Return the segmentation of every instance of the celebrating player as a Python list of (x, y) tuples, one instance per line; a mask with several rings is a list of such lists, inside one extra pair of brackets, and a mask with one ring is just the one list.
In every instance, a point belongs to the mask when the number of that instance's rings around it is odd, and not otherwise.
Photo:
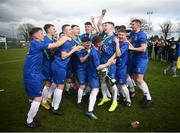
[(68, 37), (64, 37), (59, 40), (55, 43), (44, 43), (44, 37), (42, 29), (38, 27), (36, 27), (31, 30), (30, 34), (32, 38), (32, 39), (30, 43), (30, 48), (28, 54), (27, 54), (24, 66), (24, 83), (27, 94), (32, 100), (31, 106), (27, 115), (26, 126), (31, 128), (35, 128), (39, 125), (38, 124), (34, 119), (39, 109), (40, 104), (42, 99), (42, 93), (43, 87), (42, 82), (44, 79), (44, 77), (42, 73), (43, 65), (44, 54), (43, 51), (45, 49), (51, 49), (56, 48), (60, 46), (67, 40), (68, 40)]
[(148, 63), (147, 46), (147, 37), (145, 33), (141, 30), (141, 21), (137, 19), (135, 19), (131, 21), (132, 31), (130, 35), (130, 39), (133, 46), (130, 45), (130, 50), (133, 50), (132, 63), (131, 70), (132, 68), (132, 76), (135, 81), (136, 81), (138, 86), (142, 91), (145, 97), (144, 102), (145, 105), (149, 105), (151, 102), (151, 96), (147, 85), (145, 81), (144, 80), (144, 75), (146, 71)]

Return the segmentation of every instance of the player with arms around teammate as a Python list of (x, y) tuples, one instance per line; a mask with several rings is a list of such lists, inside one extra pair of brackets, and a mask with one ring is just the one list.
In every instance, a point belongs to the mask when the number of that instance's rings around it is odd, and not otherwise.
[(100, 79), (98, 74), (98, 70), (99, 71), (103, 69), (112, 65), (113, 64), (115, 64), (115, 59), (108, 60), (106, 63), (102, 64), (100, 62), (101, 57), (100, 50), (100, 46), (102, 46), (103, 42), (103, 38), (99, 36), (95, 36), (92, 40), (92, 43), (95, 45), (90, 49), (90, 53), (88, 61), (87, 70), (88, 78), (88, 82), (90, 85), (91, 89), (92, 89), (89, 97), (89, 101), (88, 112), (85, 114), (89, 117), (93, 119), (97, 119), (93, 112), (95, 103), (96, 102), (96, 98), (99, 91), (100, 85)]
[[(105, 26), (104, 28), (106, 35), (103, 39), (104, 39), (104, 44), (103, 44), (101, 49), (102, 53), (101, 58), (101, 63), (104, 64), (111, 58), (112, 58), (116, 57), (116, 53), (115, 55), (116, 49), (116, 45), (114, 41), (115, 36), (116, 37), (114, 33), (113, 34), (114, 27), (114, 23), (112, 22), (105, 22)], [(114, 84), (115, 80), (116, 72), (116, 65), (114, 64), (112, 65), (108, 68), (109, 70), (108, 77), (110, 77), (107, 81), (108, 85), (111, 86), (112, 90), (113, 90), (113, 101), (108, 111), (111, 112), (115, 110), (118, 104), (117, 103), (117, 94), (118, 92), (116, 84)], [(108, 100), (109, 102), (109, 98), (104, 98), (104, 96), (103, 97), (103, 98), (99, 104), (98, 105), (100, 106), (107, 102)], [(105, 91), (107, 90), (103, 89), (101, 90), (107, 92)], [(104, 95), (107, 93), (102, 92), (103, 94)], [(113, 82), (113, 84), (111, 85), (110, 84)]]
[(26, 126), (31, 128), (35, 128), (39, 125), (38, 124), (34, 119), (39, 109), (40, 104), (42, 99), (42, 95), (43, 85), (42, 83), (44, 79), (44, 77), (42, 73), (44, 56), (43, 50), (46, 49), (53, 49), (58, 47), (64, 43), (64, 42), (69, 39), (66, 37), (64, 37), (59, 40), (55, 43), (44, 43), (44, 37), (42, 28), (36, 27), (31, 30), (30, 34), (32, 38), (32, 39), (30, 42), (30, 48), (25, 60), (24, 69), (24, 83), (26, 91), (28, 96), (33, 99), (31, 106), (27, 115)]
[(77, 58), (78, 56), (77, 67), (77, 77), (79, 85), (78, 93), (77, 98), (78, 98), (77, 100), (77, 104), (80, 105), (81, 103), (82, 98), (84, 90), (85, 90), (87, 83), (87, 62), (89, 55), (91, 43), (89, 38), (87, 37), (83, 37), (82, 40), (82, 47), (83, 45), (85, 49), (83, 49), (80, 51), (76, 52)]
[[(71, 56), (73, 53), (82, 49), (84, 49), (84, 47), (82, 46), (74, 46), (74, 43), (71, 38), (71, 40), (66, 41), (62, 46), (58, 48), (55, 54), (55, 58), (53, 62), (52, 63), (53, 80), (57, 86), (54, 92), (53, 100), (52, 105), (52, 112), (55, 114), (59, 115), (63, 115), (64, 113), (63, 111), (59, 109), (59, 107), (62, 97), (62, 95), (64, 87), (64, 83), (66, 79), (68, 66), (67, 66), (71, 58)], [(70, 25), (66, 24), (62, 26), (62, 30), (64, 34), (65, 37), (72, 37), (72, 29)]]
[(119, 38), (116, 38), (114, 39), (116, 43), (116, 55), (118, 58), (117, 57), (116, 68), (116, 77), (117, 83), (119, 87), (122, 91), (119, 92), (125, 93), (123, 95), (125, 96), (126, 100), (125, 102), (126, 106), (131, 106), (131, 101), (129, 93), (129, 91), (126, 85), (127, 81), (126, 82), (127, 70), (128, 53), (129, 44), (126, 37), (126, 30), (124, 28), (117, 30), (117, 34)]
[(146, 71), (148, 64), (147, 44), (147, 37), (145, 33), (141, 30), (141, 21), (137, 19), (133, 19), (131, 23), (132, 31), (130, 34), (130, 40), (133, 45), (134, 46), (130, 45), (130, 50), (134, 51), (133, 52), (132, 61), (132, 67), (131, 65), (132, 71), (132, 75), (133, 79), (137, 82), (138, 87), (142, 90), (143, 93), (145, 98), (144, 101), (144, 105), (149, 105), (151, 102), (152, 101), (150, 93), (147, 85), (145, 81), (144, 80), (144, 75)]
[[(43, 89), (43, 99), (41, 105), (46, 109), (50, 109), (50, 107), (49, 103), (51, 103), (51, 97), (54, 90), (55, 85), (53, 84), (52, 83), (52, 77), (51, 62), (53, 61), (54, 57), (54, 50), (46, 49), (45, 48), (44, 53), (45, 57), (43, 63), (44, 65), (43, 74), (45, 78), (45, 85)], [(56, 35), (56, 30), (54, 25), (50, 24), (46, 24), (45, 26), (44, 24), (44, 29), (46, 33), (46, 36), (44, 38), (44, 43), (48, 43), (47, 44), (55, 42), (54, 38)]]
[[(75, 86), (76, 81), (74, 81), (74, 82), (73, 84), (73, 79), (75, 80), (75, 78), (74, 78), (76, 73), (77, 65), (77, 61), (78, 59), (76, 53), (73, 53), (71, 58), (68, 64), (67, 75), (66, 86), (66, 90), (67, 94), (70, 94), (70, 89), (73, 89), (74, 84)], [(74, 46), (77, 46), (82, 44), (80, 37), (79, 38), (80, 32), (80, 27), (77, 25), (71, 25), (72, 31), (72, 41), (74, 42)]]

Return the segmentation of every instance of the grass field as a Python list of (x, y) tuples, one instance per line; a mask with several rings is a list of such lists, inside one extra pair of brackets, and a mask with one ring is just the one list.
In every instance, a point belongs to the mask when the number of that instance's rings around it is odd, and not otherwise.
[[(150, 89), (154, 102), (154, 103), (150, 108), (146, 109), (141, 107), (141, 101), (143, 97), (142, 93), (139, 92), (133, 101), (132, 107), (126, 109), (121, 102), (115, 112), (110, 113), (107, 111), (110, 105), (110, 102), (101, 107), (95, 107), (95, 112), (99, 119), (97, 120), (92, 120), (86, 117), (85, 113), (87, 108), (88, 97), (84, 98), (83, 109), (77, 108), (75, 104), (76, 98), (75, 96), (63, 96), (62, 102), (61, 106), (66, 115), (62, 116), (56, 116), (40, 107), (37, 119), (41, 121), (41, 127), (37, 129), (28, 129), (24, 127), (24, 123), (25, 119), (29, 106), (28, 98), (25, 92), (23, 85), (23, 64), (26, 52), (29, 50), (25, 49), (10, 49), (8, 50), (0, 50), (0, 90), (3, 89), (6, 91), (0, 92), (0, 131), (67, 131), (97, 131), (111, 131), (115, 132), (124, 131), (137, 131), (135, 132), (144, 131), (180, 131), (180, 77), (174, 78), (170, 75), (163, 76), (163, 69), (166, 65), (164, 63), (160, 63), (156, 61), (151, 60), (148, 67), (148, 71), (145, 78)], [(139, 121), (141, 125), (140, 128), (136, 129), (129, 127), (128, 123), (135, 120)], [(180, 75), (180, 69), (177, 74)]]

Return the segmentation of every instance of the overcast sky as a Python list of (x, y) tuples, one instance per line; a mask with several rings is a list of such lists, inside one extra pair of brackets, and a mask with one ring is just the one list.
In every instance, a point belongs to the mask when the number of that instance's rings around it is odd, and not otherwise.
[(102, 9), (107, 9), (107, 13), (104, 20), (113, 21), (117, 25), (123, 24), (128, 25), (130, 18), (134, 17), (143, 18), (148, 20), (147, 12), (152, 10), (153, 14), (150, 17), (153, 24), (154, 29), (157, 30), (159, 29), (159, 24), (168, 19), (172, 21), (174, 24), (180, 22), (180, 0), (0, 0), (0, 34), (4, 33), (5, 35), (8, 34), (13, 35), (13, 28), (15, 30), (19, 24), (26, 23), (31, 23), (36, 26), (42, 26), (47, 23), (51, 23), (55, 25), (59, 33), (61, 25), (66, 23), (71, 24), (76, 24), (80, 25), (81, 31), (85, 31), (83, 26), (84, 22), (89, 21), (91, 16), (96, 16), (96, 17), (100, 15)]

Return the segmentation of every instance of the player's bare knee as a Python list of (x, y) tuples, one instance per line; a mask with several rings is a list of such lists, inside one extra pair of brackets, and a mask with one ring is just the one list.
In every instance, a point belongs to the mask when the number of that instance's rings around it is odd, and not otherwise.
[(38, 102), (41, 102), (42, 100), (42, 96), (38, 96), (40, 97), (35, 97), (34, 100)]

